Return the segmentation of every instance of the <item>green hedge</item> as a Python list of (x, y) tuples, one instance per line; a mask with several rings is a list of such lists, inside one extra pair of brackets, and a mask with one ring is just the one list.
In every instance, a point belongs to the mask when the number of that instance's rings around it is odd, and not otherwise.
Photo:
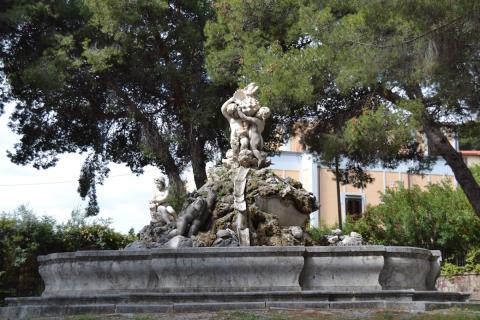
[[(461, 270), (474, 272), (480, 270), (479, 260), (480, 254), (480, 218), (475, 215), (473, 209), (460, 188), (454, 188), (451, 183), (446, 180), (439, 184), (430, 184), (423, 190), (417, 186), (407, 189), (401, 187), (387, 190), (382, 196), (382, 203), (376, 206), (368, 206), (363, 217), (355, 221), (349, 221), (345, 227), (345, 233), (354, 230), (360, 233), (368, 243), (399, 246), (413, 246), (441, 250), (445, 262), (444, 267), (444, 273), (448, 274), (457, 273)], [(480, 175), (480, 167), (476, 166), (471, 169), (477, 179)]]
[(62, 252), (82, 250), (120, 249), (137, 238), (132, 231), (126, 235), (117, 232), (112, 229), (108, 220), (86, 218), (77, 211), (72, 212), (72, 217), (66, 224), (60, 224), (50, 217), (40, 217), (24, 206), (20, 206), (13, 212), (0, 214), (0, 305), (6, 296), (24, 296), (39, 295), (44, 288), (38, 272), (37, 256), (57, 252)]

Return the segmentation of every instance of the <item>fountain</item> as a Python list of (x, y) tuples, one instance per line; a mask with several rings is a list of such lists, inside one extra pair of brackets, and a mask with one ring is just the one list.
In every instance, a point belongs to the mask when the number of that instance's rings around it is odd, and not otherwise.
[(39, 257), (39, 270), (46, 288), (40, 297), (7, 298), (8, 307), (0, 308), (0, 315), (12, 319), (87, 313), (100, 313), (175, 312), (230, 309), (298, 308), (391, 308), (409, 310), (422, 310), (466, 305), (469, 294), (436, 292), (435, 282), (440, 272), (441, 256), (439, 252), (419, 248), (364, 245), (358, 241), (342, 246), (315, 246), (305, 229), (308, 223), (309, 213), (316, 209), (315, 199), (298, 181), (278, 177), (268, 168), (269, 162), (263, 149), (262, 131), (270, 113), (269, 109), (260, 105), (254, 95), (259, 87), (252, 83), (238, 91), (221, 106), (222, 113), (229, 122), (231, 131), (230, 143), (231, 147), (221, 167), (212, 169), (206, 184), (188, 196), (182, 210), (177, 214), (168, 203), (168, 193), (164, 178), (156, 179), (157, 193), (150, 203), (151, 222), (140, 231), (140, 239), (119, 251), (85, 251), (51, 254)]

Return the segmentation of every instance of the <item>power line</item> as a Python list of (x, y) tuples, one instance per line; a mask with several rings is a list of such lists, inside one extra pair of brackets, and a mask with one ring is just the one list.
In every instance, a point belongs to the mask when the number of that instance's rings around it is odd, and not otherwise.
[[(0, 187), (9, 187), (30, 186), (45, 185), (62, 184), (69, 183), (78, 182), (78, 178), (77, 180), (71, 180), (55, 181), (49, 182), (29, 183), (8, 184), (0, 184)], [(126, 176), (133, 175), (136, 173), (128, 173), (124, 174), (120, 174), (109, 176), (109, 178), (112, 178)], [(152, 172), (156, 170), (148, 170), (143, 172), (144, 173)]]

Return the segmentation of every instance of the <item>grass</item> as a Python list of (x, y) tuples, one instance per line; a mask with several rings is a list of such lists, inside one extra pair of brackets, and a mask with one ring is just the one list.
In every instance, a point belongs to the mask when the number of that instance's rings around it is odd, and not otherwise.
[(350, 320), (358, 319), (377, 320), (480, 320), (480, 311), (472, 311), (456, 309), (444, 310), (421, 313), (412, 313), (397, 311), (381, 311), (359, 310), (330, 311), (318, 310), (280, 310), (258, 311), (224, 311), (208, 313), (154, 314), (122, 315), (83, 315), (67, 317), (66, 320), (124, 320), (128, 319), (133, 320), (164, 320), (168, 319), (189, 320), (271, 320)]

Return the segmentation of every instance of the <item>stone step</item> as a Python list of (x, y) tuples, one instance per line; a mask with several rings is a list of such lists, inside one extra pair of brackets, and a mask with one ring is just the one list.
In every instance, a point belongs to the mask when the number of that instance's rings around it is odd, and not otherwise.
[(9, 298), (5, 298), (9, 306), (54, 304), (55, 305), (84, 304), (101, 304), (136, 303), (153, 303), (206, 302), (232, 302), (265, 301), (341, 301), (434, 301), (445, 302), (450, 301), (463, 302), (468, 299), (469, 294), (453, 292), (424, 291), (406, 290), (390, 290), (350, 292), (320, 291), (314, 290), (293, 292), (289, 291), (279, 292), (273, 292), (269, 291), (261, 292), (241, 292), (219, 293), (212, 292), (200, 293), (196, 292), (190, 293), (157, 293), (153, 292), (131, 293), (124, 293), (90, 296), (81, 296), (73, 295)]
[(232, 310), (243, 309), (263, 309), (270, 308), (293, 309), (396, 309), (410, 311), (422, 311), (455, 307), (464, 308), (464, 307), (480, 309), (480, 303), (471, 303), (465, 302), (468, 298), (468, 294), (427, 291), (403, 290), (389, 290), (365, 292), (346, 292), (316, 291), (312, 290), (297, 292), (247, 292), (213, 293), (131, 293), (93, 296), (89, 297), (76, 296), (12, 298), (7, 299), (9, 306), (4, 308), (0, 308), (0, 315), (7, 319), (24, 319), (42, 316), (59, 316), (92, 313), (94, 314), (151, 313)]
[(199, 302), (183, 303), (161, 304), (127, 304), (123, 303), (117, 304), (85, 304), (63, 305), (26, 305), (0, 308), (0, 319), (34, 319), (37, 317), (52, 317), (83, 314), (121, 314), (160, 313), (209, 312), (228, 310), (251, 310), (274, 309), (307, 309), (344, 310), (356, 309), (381, 310), (394, 310), (414, 312), (431, 311), (431, 310), (455, 308), (474, 310), (480, 310), (480, 303), (458, 302), (418, 301), (412, 301), (408, 302), (396, 301), (367, 300), (363, 301), (289, 301), (284, 301), (217, 302)]

